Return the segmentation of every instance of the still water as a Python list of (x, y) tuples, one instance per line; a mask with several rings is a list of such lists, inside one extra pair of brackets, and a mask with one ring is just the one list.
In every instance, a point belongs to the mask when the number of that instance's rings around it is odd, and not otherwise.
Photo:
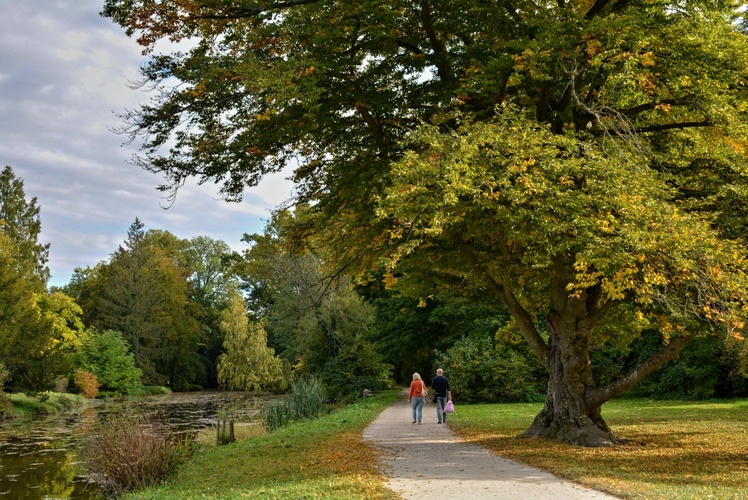
[(71, 499), (92, 500), (98, 498), (99, 488), (90, 481), (78, 458), (77, 449), (80, 442), (95, 428), (96, 420), (109, 413), (134, 410), (156, 417), (177, 433), (188, 433), (215, 424), (218, 415), (224, 416), (226, 412), (232, 412), (235, 422), (248, 422), (257, 421), (262, 407), (278, 397), (240, 392), (205, 391), (190, 393), (176, 393), (142, 398), (124, 403), (107, 403), (60, 415), (39, 417), (32, 420), (8, 421), (0, 424), (0, 499), (36, 500)]

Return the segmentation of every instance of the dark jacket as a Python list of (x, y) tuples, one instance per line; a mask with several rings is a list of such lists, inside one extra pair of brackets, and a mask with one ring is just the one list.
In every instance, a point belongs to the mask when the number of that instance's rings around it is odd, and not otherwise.
[(433, 388), (437, 397), (447, 398), (447, 391), (451, 391), (448, 379), (443, 376), (436, 376), (432, 381), (431, 387)]

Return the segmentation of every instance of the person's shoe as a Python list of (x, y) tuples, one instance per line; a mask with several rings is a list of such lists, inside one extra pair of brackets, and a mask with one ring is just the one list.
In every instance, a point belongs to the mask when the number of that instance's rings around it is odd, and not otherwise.
[(411, 423), (415, 424), (416, 422), (416, 420), (412, 420), (414, 421)]
[(442, 421), (438, 421), (438, 424), (442, 424)]

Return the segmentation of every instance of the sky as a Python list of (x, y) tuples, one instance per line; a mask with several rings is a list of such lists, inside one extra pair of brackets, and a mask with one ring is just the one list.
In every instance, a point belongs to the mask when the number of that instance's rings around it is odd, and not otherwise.
[(138, 69), (146, 60), (135, 40), (127, 37), (121, 28), (99, 14), (104, 0), (0, 0), (0, 170), (9, 164), (17, 178), (22, 179), (27, 200), (35, 197), (40, 210), (42, 227), (39, 243), (50, 244), (48, 265), (52, 275), (49, 285), (62, 286), (68, 283), (75, 268), (93, 266), (109, 257), (125, 239), (127, 230), (137, 216), (147, 229), (166, 230), (183, 239), (204, 235), (224, 242), (237, 251), (247, 247), (240, 241), (244, 233), (262, 232), (273, 208), (292, 196), (292, 185), (285, 174), (272, 175), (256, 187), (246, 190), (242, 203), (229, 203), (220, 199), (218, 186), (192, 182), (181, 188), (172, 206), (156, 188), (164, 179), (129, 163), (139, 144), (127, 145), (125, 136), (113, 132), (122, 124), (117, 115), (148, 101), (152, 95), (130, 87), (139, 78)]

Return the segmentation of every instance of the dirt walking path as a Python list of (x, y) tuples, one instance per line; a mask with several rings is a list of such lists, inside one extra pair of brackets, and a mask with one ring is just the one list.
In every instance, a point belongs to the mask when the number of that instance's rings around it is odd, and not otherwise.
[(422, 424), (412, 424), (410, 405), (405, 391), (396, 403), (384, 410), (379, 416), (364, 432), (364, 439), (374, 444), (380, 454), (381, 471), (389, 478), (387, 486), (400, 494), (403, 498), (412, 500), (445, 498), (461, 500), (504, 499), (546, 499), (561, 500), (612, 499), (616, 497), (562, 480), (546, 472), (493, 455), (485, 448), (462, 441), (448, 426), (437, 424), (435, 405), (429, 403), (424, 408)]

